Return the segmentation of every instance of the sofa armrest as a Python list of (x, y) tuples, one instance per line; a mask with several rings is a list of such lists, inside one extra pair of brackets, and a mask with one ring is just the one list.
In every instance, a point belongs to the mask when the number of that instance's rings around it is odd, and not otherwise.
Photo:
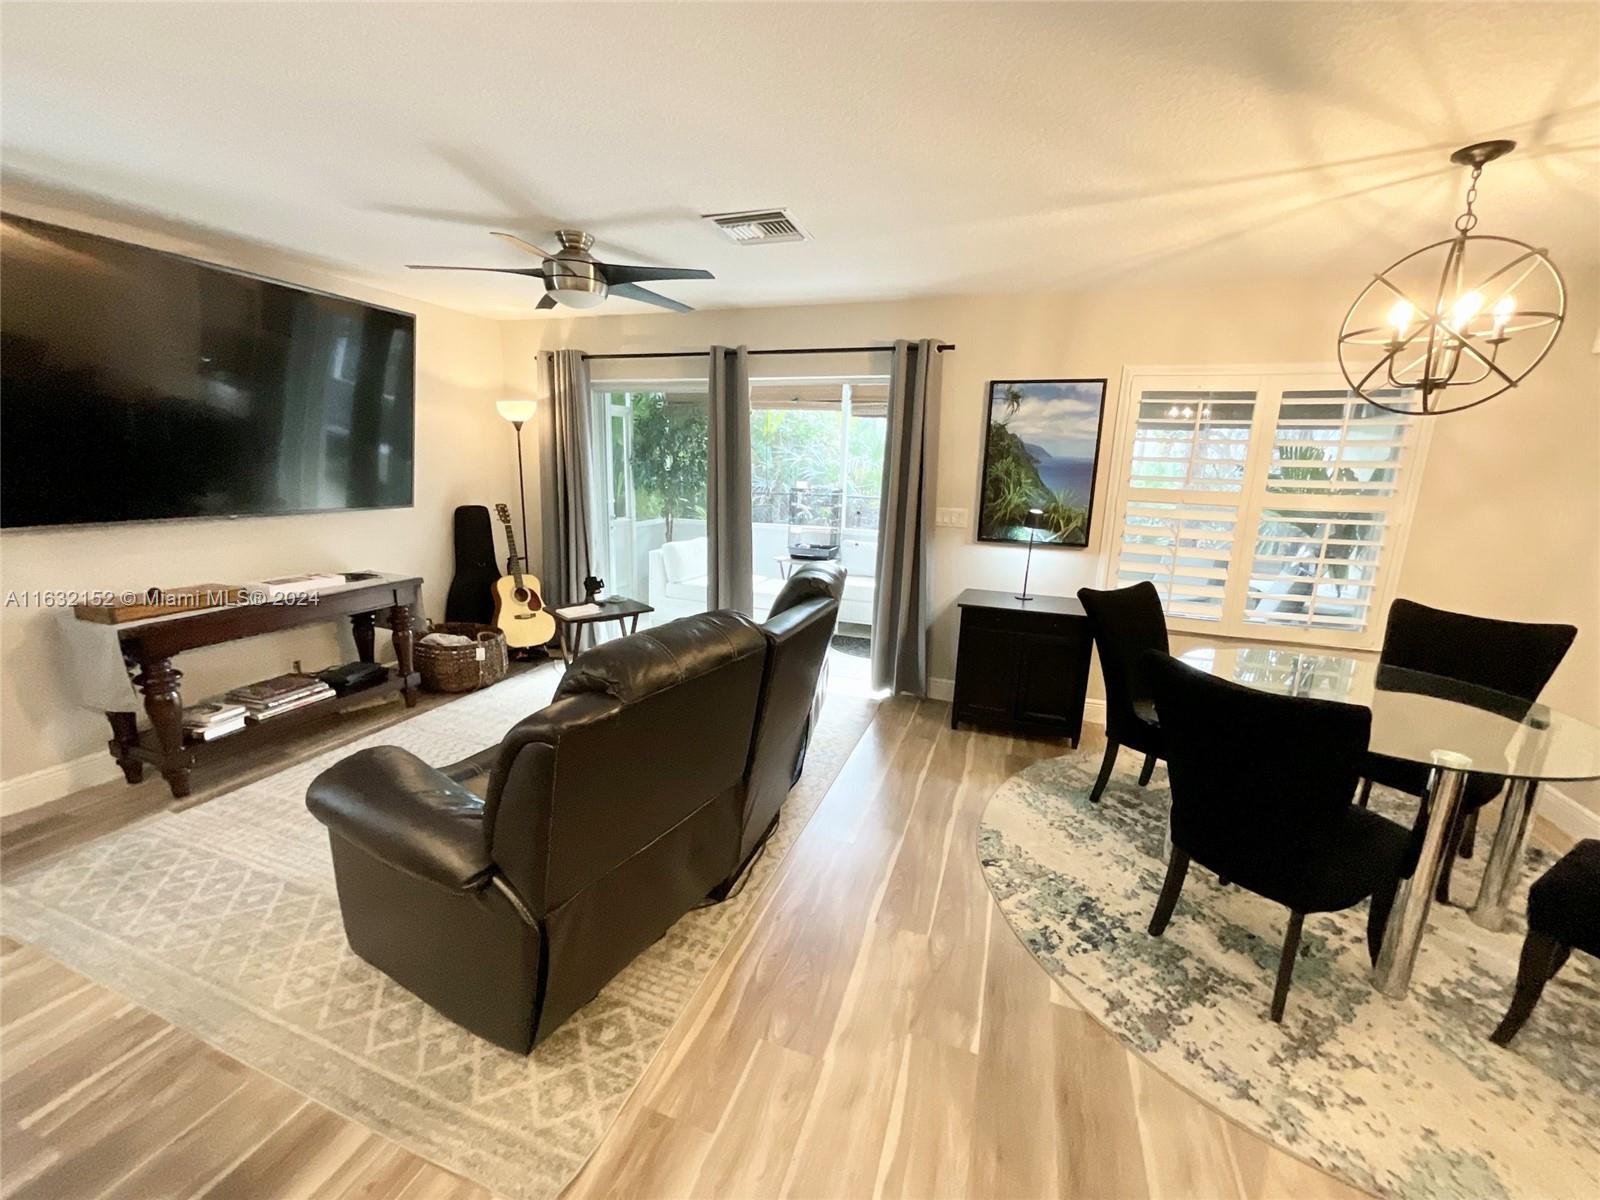
[(500, 744), (496, 743), (479, 752), (438, 769), (440, 774), (451, 781), (465, 785), (469, 784), (492, 771), (500, 752)]
[(379, 746), (354, 753), (319, 775), (308, 788), (307, 808), (336, 835), (405, 874), (460, 894), (485, 888), (493, 874), (484, 831), (482, 799), (399, 746)]

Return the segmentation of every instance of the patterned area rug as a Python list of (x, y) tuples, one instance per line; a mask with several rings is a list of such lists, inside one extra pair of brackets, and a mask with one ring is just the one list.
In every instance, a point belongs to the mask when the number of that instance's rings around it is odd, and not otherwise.
[(325, 831), (304, 808), (306, 785), (325, 767), (364, 745), (397, 744), (438, 766), (490, 745), (509, 725), (547, 702), (560, 676), (552, 668), (514, 677), (187, 811), (158, 815), (10, 878), (4, 890), (4, 928), (221, 1049), (504, 1197), (533, 1200), (557, 1195), (590, 1156), (672, 1025), (752, 907), (869, 723), (876, 704), (846, 695), (830, 695), (808, 754), (805, 773), (785, 805), (778, 829), (736, 898), (686, 915), (528, 1058), (507, 1053), (453, 1025), (351, 953), (343, 936)]
[[(1165, 870), (1163, 843), (1169, 800), (1162, 768), (1147, 790), (1137, 787), (1135, 771), (1118, 771), (1098, 806), (1088, 803), (1099, 752), (1039, 762), (1003, 784), (986, 809), (978, 838), (982, 869), (1008, 923), (1041, 964), (1097, 1019), (1191, 1093), (1284, 1149), (1372, 1192), (1410, 1198), (1592, 1196), (1600, 1171), (1600, 973), (1593, 959), (1574, 953), (1509, 1050), (1486, 1040), (1510, 1001), (1523, 927), (1492, 935), (1475, 927), (1462, 909), (1435, 906), (1407, 1000), (1389, 1001), (1371, 988), (1364, 939), (1366, 908), (1307, 918), (1283, 1025), (1267, 1017), (1287, 912), (1236, 887), (1220, 888), (1213, 873), (1195, 865), (1163, 939), (1146, 933)], [(1474, 896), (1483, 851), (1457, 865), (1455, 895)], [(1375, 809), (1409, 824), (1415, 801), (1374, 793)], [(1550, 861), (1536, 852), (1524, 884)], [(1514, 910), (1525, 912), (1525, 885)]]

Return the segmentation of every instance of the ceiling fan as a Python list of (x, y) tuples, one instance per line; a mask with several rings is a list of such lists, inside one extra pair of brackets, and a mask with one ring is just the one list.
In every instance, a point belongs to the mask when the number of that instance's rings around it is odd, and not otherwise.
[(592, 257), (593, 236), (581, 231), (566, 229), (554, 231), (562, 247), (553, 255), (513, 234), (498, 231), (491, 234), (544, 260), (539, 268), (409, 265), (410, 270), (468, 270), (493, 272), (543, 278), (546, 293), (535, 307), (546, 310), (559, 304), (578, 309), (597, 307), (610, 295), (635, 300), (680, 312), (692, 311), (692, 307), (640, 286), (640, 282), (674, 279), (713, 279), (712, 272), (700, 269), (605, 264)]

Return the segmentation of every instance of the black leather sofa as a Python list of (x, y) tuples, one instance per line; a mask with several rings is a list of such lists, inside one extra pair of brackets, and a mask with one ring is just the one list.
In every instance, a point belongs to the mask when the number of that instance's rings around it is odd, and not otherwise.
[[(393, 745), (356, 752), (317, 777), (308, 790), (307, 807), (328, 828), (346, 936), (354, 952), (468, 1030), (519, 1054), (536, 1046), (691, 907), (725, 894), (769, 834), (803, 757), (845, 575), (834, 565), (799, 568), (780, 594), (765, 627), (729, 611), (681, 619), (589, 650), (573, 663), (550, 705), (517, 723), (496, 747), (439, 770)], [(468, 786), (488, 772), (482, 798)]]

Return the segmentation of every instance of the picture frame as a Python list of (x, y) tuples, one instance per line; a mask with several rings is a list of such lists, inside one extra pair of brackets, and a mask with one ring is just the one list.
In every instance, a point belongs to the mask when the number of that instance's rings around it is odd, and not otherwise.
[[(976, 540), (1076, 549), (1089, 547), (1100, 446), (1103, 433), (1108, 379), (1104, 378), (991, 379), (985, 396), (985, 425)], [(1034, 529), (1023, 523), (1030, 509), (1042, 509), (1042, 526)]]

